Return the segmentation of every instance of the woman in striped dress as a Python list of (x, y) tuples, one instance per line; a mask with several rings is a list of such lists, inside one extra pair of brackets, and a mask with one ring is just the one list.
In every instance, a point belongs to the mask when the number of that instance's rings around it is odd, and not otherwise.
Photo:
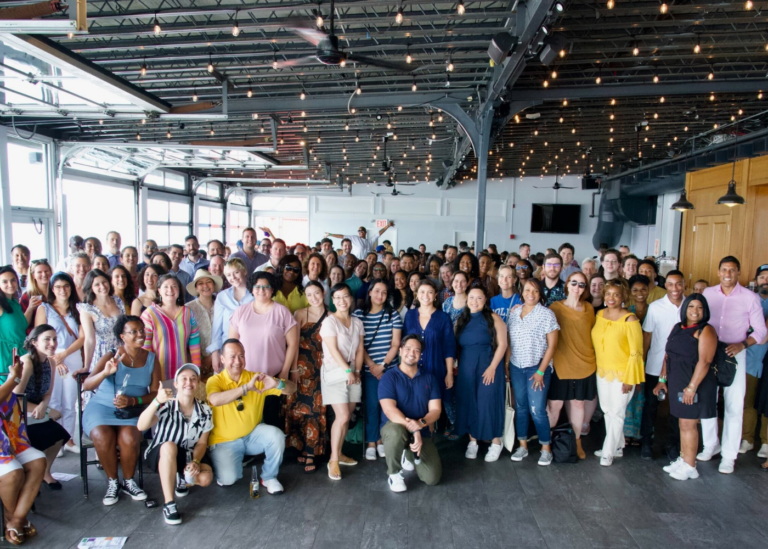
[(145, 340), (144, 349), (153, 352), (160, 364), (164, 379), (173, 379), (178, 368), (187, 363), (193, 363), (199, 368), (201, 364), (200, 337), (195, 316), (191, 309), (184, 305), (184, 293), (180, 282), (175, 276), (168, 274), (161, 277), (158, 283), (158, 295), (154, 303), (142, 313), (141, 317), (145, 325)]

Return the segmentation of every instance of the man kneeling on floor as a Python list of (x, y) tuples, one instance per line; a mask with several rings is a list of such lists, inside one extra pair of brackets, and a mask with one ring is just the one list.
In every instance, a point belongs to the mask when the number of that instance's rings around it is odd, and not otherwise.
[(442, 470), (440, 458), (429, 429), (441, 416), (441, 390), (433, 375), (419, 370), (418, 366), (423, 346), (421, 338), (414, 334), (405, 337), (399, 349), (400, 363), (398, 367), (388, 370), (382, 377), (379, 383), (378, 393), (383, 415), (382, 422), (386, 421), (381, 430), (389, 477), (389, 487), (394, 492), (403, 492), (407, 489), (401, 470), (411, 471), (415, 469), (419, 478), (428, 485), (435, 485), (440, 481)]
[(206, 387), (209, 403), (213, 409), (213, 429), (209, 438), (209, 451), (218, 485), (226, 486), (232, 485), (243, 476), (243, 459), (245, 455), (265, 454), (265, 460), (262, 468), (261, 483), (270, 494), (283, 493), (283, 487), (277, 478), (285, 447), (285, 435), (280, 429), (262, 423), (264, 401), (267, 396), (294, 394), (297, 386), (289, 380), (277, 379), (265, 374), (246, 371), (244, 346), (236, 339), (228, 339), (222, 346), (221, 361), (225, 369), (208, 379)]
[(152, 471), (159, 473), (164, 497), (163, 515), (166, 523), (176, 525), (182, 522), (174, 497), (185, 497), (189, 491), (188, 485), (208, 486), (212, 480), (212, 471), (210, 465), (202, 462), (206, 453), (209, 434), (213, 427), (211, 407), (194, 397), (199, 383), (200, 370), (195, 364), (184, 364), (176, 372), (173, 383), (178, 395), (174, 398), (172, 389), (163, 387), (163, 382), (159, 383), (157, 396), (139, 417), (137, 428), (144, 432), (157, 424), (155, 435), (145, 453), (145, 460)]

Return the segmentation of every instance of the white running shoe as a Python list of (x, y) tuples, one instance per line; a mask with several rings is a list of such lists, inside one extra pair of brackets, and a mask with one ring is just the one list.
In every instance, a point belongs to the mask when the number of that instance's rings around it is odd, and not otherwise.
[(365, 451), (365, 459), (367, 460), (374, 461), (377, 459), (377, 455), (376, 448), (372, 447), (367, 447)]
[[(612, 457), (615, 458), (619, 458), (623, 457), (623, 448), (618, 448)], [(602, 450), (595, 450), (594, 455), (597, 457), (602, 457)]]
[(399, 493), (404, 492), (408, 490), (401, 472), (397, 473), (398, 474), (389, 475), (388, 481), (389, 487), (392, 492)]
[(485, 456), (484, 461), (487, 462), (494, 462), (498, 460), (502, 451), (502, 444), (494, 444), (492, 443), (489, 448)]
[(739, 450), (739, 454), (744, 454), (754, 449), (754, 444), (749, 442), (745, 440), (742, 440), (741, 443)]
[(705, 446), (701, 452), (697, 456), (697, 461), (710, 461), (714, 455), (717, 455), (721, 450), (721, 446), (722, 445), (718, 444), (711, 448)]
[(476, 441), (470, 441), (467, 447), (465, 454), (465, 458), (470, 459), (476, 459), (479, 451), (479, 447)]
[(600, 461), (600, 465), (602, 466), (606, 466), (607, 467), (612, 465), (613, 461), (613, 457), (605, 456), (607, 457), (601, 457)]
[(379, 444), (376, 446), (376, 450), (380, 458), (384, 458), (386, 457), (385, 452), (385, 448), (383, 444)]
[(273, 495), (283, 493), (284, 489), (282, 485), (276, 477), (272, 479), (266, 480), (262, 479), (261, 483), (267, 490), (269, 494)]
[(65, 452), (69, 452), (75, 454), (80, 454), (80, 450), (79, 446), (75, 444), (71, 445), (67, 444), (64, 444), (62, 448)]
[(415, 468), (414, 464), (406, 457), (406, 453), (404, 450), (401, 459), (401, 466), (403, 470), (408, 471), (413, 471)]
[(762, 444), (760, 449), (757, 454), (757, 457), (762, 458), (768, 458), (768, 444)]
[(682, 480), (695, 479), (699, 477), (699, 474), (696, 468), (691, 466), (684, 461), (681, 460), (682, 464), (677, 467), (670, 475), (673, 478), (677, 480)]
[(678, 459), (672, 462), (668, 465), (663, 467), (663, 471), (669, 474), (670, 474), (676, 471), (677, 469), (684, 461), (682, 457), (678, 457)]
[(718, 471), (723, 474), (730, 474), (734, 472), (735, 460), (731, 459), (722, 458), (719, 466)]

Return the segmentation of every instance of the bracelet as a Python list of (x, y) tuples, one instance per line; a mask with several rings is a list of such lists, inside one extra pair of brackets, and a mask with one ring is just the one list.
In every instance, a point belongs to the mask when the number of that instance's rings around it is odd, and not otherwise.
[(201, 461), (198, 459), (192, 459), (193, 463), (195, 463), (199, 465), (201, 464)]
[(658, 380), (659, 383), (667, 383), (667, 379), (663, 377), (659, 377)]
[(351, 368), (347, 368), (346, 371), (347, 374), (352, 373), (352, 369)]
[(161, 405), (157, 399), (155, 399), (157, 398), (153, 399), (152, 403), (155, 404), (155, 405), (158, 410), (161, 406)]
[(247, 395), (247, 386), (243, 386), (242, 389), (242, 395), (243, 397)]
[(544, 376), (545, 375), (543, 371), (542, 373), (541, 371), (537, 369), (536, 372), (538, 374), (542, 376)]
[(279, 379), (279, 383), (278, 384), (277, 389), (282, 391), (285, 387), (286, 385), (285, 381), (283, 379)]
[(138, 403), (138, 405), (143, 405), (143, 402), (141, 397), (137, 397)]

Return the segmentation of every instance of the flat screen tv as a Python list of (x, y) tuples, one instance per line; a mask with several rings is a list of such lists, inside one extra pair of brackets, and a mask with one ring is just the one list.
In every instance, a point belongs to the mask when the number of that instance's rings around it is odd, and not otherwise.
[(578, 234), (580, 231), (580, 215), (581, 205), (557, 204), (532, 204), (531, 232), (540, 233)]

